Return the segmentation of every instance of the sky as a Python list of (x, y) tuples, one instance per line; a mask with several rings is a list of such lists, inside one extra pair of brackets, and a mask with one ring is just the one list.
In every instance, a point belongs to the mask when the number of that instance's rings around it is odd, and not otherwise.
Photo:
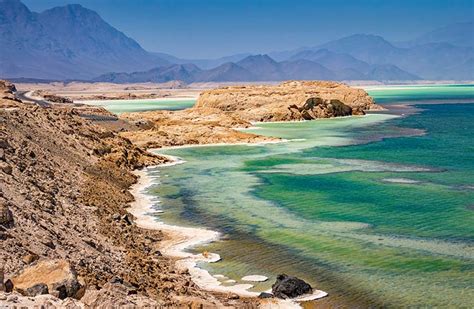
[(348, 35), (358, 33), (375, 34), (380, 35), (390, 41), (405, 41), (432, 29), (452, 23), (474, 20), (474, 0), (21, 0), (33, 11), (39, 12), (52, 7), (73, 3), (78, 3), (97, 12), (110, 24), (134, 39), (149, 51), (163, 52), (185, 58), (213, 58), (245, 52), (258, 53), (287, 50), (305, 46), (313, 46)]

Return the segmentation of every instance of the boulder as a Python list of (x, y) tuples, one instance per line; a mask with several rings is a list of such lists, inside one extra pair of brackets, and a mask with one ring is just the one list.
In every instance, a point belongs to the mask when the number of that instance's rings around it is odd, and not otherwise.
[(273, 295), (279, 298), (285, 299), (290, 298), (294, 298), (306, 294), (312, 293), (312, 288), (309, 284), (302, 280), (298, 278), (284, 274), (282, 274), (277, 276), (277, 280), (272, 286), (272, 291)]
[(5, 162), (0, 162), (0, 170), (4, 172), (6, 174), (11, 175), (13, 171), (12, 166)]
[(34, 285), (26, 289), (25, 296), (36, 297), (34, 296), (48, 294), (49, 292), (48, 287), (47, 285), (43, 283), (39, 283), (39, 284)]
[(265, 292), (263, 292), (259, 294), (258, 298), (262, 299), (273, 298), (274, 296), (273, 294)]
[(34, 262), (39, 259), (39, 256), (35, 254), (28, 254), (26, 255), (22, 258), (22, 259), (25, 264), (30, 264)]
[(13, 291), (13, 282), (9, 279), (4, 282), (4, 286), (5, 292), (9, 293)]
[(41, 293), (47, 290), (43, 287), (46, 286), (50, 294), (59, 298), (63, 299), (67, 297), (80, 298), (83, 293), (83, 286), (78, 279), (75, 271), (66, 260), (50, 260), (48, 261), (40, 261), (35, 265), (25, 268), (16, 276), (12, 278), (14, 289), (25, 296), (36, 292)]

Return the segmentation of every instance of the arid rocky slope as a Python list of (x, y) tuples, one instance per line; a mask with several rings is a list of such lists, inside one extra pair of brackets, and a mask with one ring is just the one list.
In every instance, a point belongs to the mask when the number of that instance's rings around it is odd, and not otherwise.
[(200, 110), (213, 108), (227, 113), (231, 113), (247, 121), (274, 121), (307, 120), (352, 115), (361, 115), (366, 110), (375, 110), (380, 108), (364, 90), (353, 88), (341, 83), (325, 81), (289, 81), (276, 86), (236, 86), (220, 88), (202, 92), (194, 108)]
[[(102, 306), (108, 308), (114, 306), (203, 306), (220, 307), (230, 305), (241, 307), (254, 305), (240, 299), (230, 299), (226, 296), (204, 293), (195, 286), (187, 273), (180, 273), (174, 269), (174, 261), (162, 256), (158, 250), (160, 241), (164, 236), (160, 232), (139, 229), (126, 209), (132, 197), (127, 188), (137, 180), (130, 170), (152, 164), (166, 162), (166, 158), (152, 155), (136, 147), (129, 141), (80, 117), (74, 109), (54, 108), (44, 108), (15, 101), (6, 83), (0, 83), (0, 183), (0, 306), (51, 304), (59, 307)], [(49, 292), (50, 296), (26, 297)]]

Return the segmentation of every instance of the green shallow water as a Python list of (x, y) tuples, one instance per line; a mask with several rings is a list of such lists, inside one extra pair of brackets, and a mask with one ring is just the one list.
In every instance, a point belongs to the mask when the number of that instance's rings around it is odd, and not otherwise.
[(434, 85), (412, 86), (396, 86), (376, 88), (367, 90), (368, 93), (375, 98), (379, 104), (404, 103), (415, 102), (424, 100), (429, 101), (438, 101), (461, 102), (465, 100), (472, 101), (474, 90), (474, 84), (470, 84), (468, 85)]
[[(157, 181), (148, 191), (157, 197), (156, 207), (164, 210), (159, 219), (180, 225), (208, 227), (222, 232), (223, 240), (194, 249), (216, 252), (222, 256), (222, 262), (200, 265), (214, 274), (223, 274), (238, 281), (242, 276), (256, 274), (269, 276), (269, 282), (255, 284), (255, 290), (268, 289), (278, 273), (284, 272), (302, 277), (316, 287), (330, 293), (329, 297), (316, 303), (353, 308), (423, 306), (473, 307), (474, 294), (474, 147), (472, 133), (474, 129), (474, 104), (416, 105), (421, 110), (407, 117), (383, 114), (295, 123), (269, 123), (252, 130), (261, 134), (286, 138), (290, 142), (255, 146), (221, 146), (168, 149), (161, 152), (183, 158), (186, 163), (150, 171)], [(423, 88), (419, 98), (411, 92), (390, 93), (399, 100), (432, 100)], [(457, 100), (466, 87), (451, 87), (451, 96), (446, 92), (437, 100)]]
[(129, 112), (139, 112), (157, 110), (179, 110), (191, 107), (195, 104), (196, 100), (194, 99), (170, 99), (168, 100), (117, 100), (95, 101), (90, 101), (88, 104), (105, 107), (109, 111), (113, 113), (118, 114)]

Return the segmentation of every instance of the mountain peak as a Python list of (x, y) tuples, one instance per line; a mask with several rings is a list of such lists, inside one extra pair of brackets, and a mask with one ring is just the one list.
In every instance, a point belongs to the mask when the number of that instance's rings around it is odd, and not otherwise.
[(10, 22), (18, 19), (31, 17), (32, 13), (20, 0), (0, 0), (0, 20)]
[(47, 16), (47, 18), (58, 18), (65, 19), (70, 21), (80, 19), (81, 23), (86, 19), (93, 19), (99, 21), (105, 22), (98, 13), (94, 11), (84, 7), (79, 4), (68, 4), (68, 5), (56, 7), (45, 11), (39, 15)]
[(276, 63), (276, 61), (272, 59), (269, 55), (265, 54), (257, 54), (255, 55), (251, 55), (246, 57), (240, 61), (238, 62), (240, 63), (253, 61), (251, 62), (263, 62)]

